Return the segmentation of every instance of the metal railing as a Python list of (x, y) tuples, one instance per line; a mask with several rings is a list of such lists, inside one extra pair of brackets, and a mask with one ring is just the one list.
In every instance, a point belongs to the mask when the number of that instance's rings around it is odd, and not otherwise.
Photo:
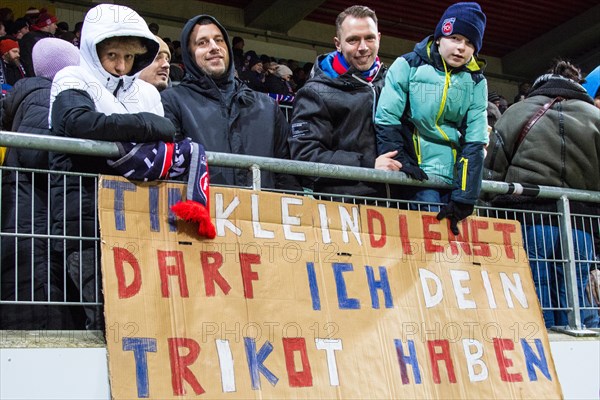
[[(60, 328), (61, 321), (73, 321), (72, 315), (78, 313), (81, 321), (81, 305), (101, 307), (100, 281), (84, 282), (83, 261), (66, 259), (67, 248), (71, 246), (86, 247), (95, 255), (99, 254), (97, 233), (91, 234), (57, 234), (51, 228), (52, 221), (47, 211), (53, 201), (48, 190), (52, 182), (68, 177), (87, 187), (97, 187), (97, 175), (2, 167), (0, 203), (1, 212), (0, 253), (2, 260), (2, 273), (0, 277), (0, 307), (14, 310), (0, 317), (0, 329), (14, 329), (25, 319), (54, 320), (55, 324), (46, 328)], [(594, 243), (599, 243), (600, 216), (574, 214), (570, 212), (570, 200), (600, 203), (600, 192), (584, 191), (538, 185), (534, 190), (525, 187), (525, 192), (536, 193), (537, 198), (557, 200), (557, 212), (527, 211), (495, 208), (482, 204), (476, 208), (477, 215), (490, 217), (521, 220), (526, 248), (530, 245), (541, 246), (551, 239), (557, 243), (545, 257), (530, 257), (534, 281), (554, 285), (552, 292), (565, 293), (562, 298), (537, 290), (544, 312), (565, 311), (568, 316), (568, 326), (578, 329), (597, 322), (599, 307), (587, 293), (586, 286), (591, 270), (600, 268)], [(372, 169), (231, 154), (207, 152), (209, 164), (216, 166), (251, 169), (254, 173), (253, 189), (261, 189), (260, 170), (318, 177), (378, 182), (389, 184), (449, 188), (445, 183), (434, 178), (426, 182), (413, 181), (402, 174)], [(119, 153), (115, 143), (55, 137), (0, 131), (0, 146), (24, 148), (106, 157), (118, 157)], [(409, 203), (393, 199), (377, 199), (335, 195), (336, 201), (409, 209)], [(518, 192), (521, 188), (517, 185), (483, 180), (482, 193), (501, 194)], [(325, 193), (311, 193), (316, 198), (329, 199), (334, 197)], [(84, 295), (80, 288), (91, 284), (91, 294)], [(99, 268), (97, 255), (91, 269)], [(417, 209), (427, 209), (428, 204), (417, 204)], [(15, 319), (7, 322), (6, 315), (14, 315)], [(79, 270), (79, 274), (73, 274), (69, 269)], [(65, 316), (65, 309), (71, 309), (70, 314)], [(538, 220), (544, 221), (540, 231)], [(582, 232), (579, 237), (572, 232)], [(80, 218), (79, 227), (84, 224)]]

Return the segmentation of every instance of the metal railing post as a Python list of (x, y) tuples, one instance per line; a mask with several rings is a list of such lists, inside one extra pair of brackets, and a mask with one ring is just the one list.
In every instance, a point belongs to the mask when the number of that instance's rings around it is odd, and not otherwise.
[(251, 165), (250, 169), (252, 173), (252, 189), (255, 190), (261, 190), (261, 172), (260, 168), (261, 167), (256, 164), (252, 164), (254, 165)]
[(562, 252), (562, 256), (565, 261), (563, 269), (565, 280), (567, 298), (570, 305), (570, 310), (568, 314), (569, 326), (574, 329), (581, 329), (582, 325), (578, 292), (577, 277), (574, 242), (573, 237), (569, 199), (565, 196), (561, 196), (557, 203), (557, 208), (560, 214), (560, 237)]

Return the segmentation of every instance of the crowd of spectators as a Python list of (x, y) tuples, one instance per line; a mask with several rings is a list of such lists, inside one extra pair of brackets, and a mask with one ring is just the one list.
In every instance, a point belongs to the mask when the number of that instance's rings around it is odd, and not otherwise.
[[(16, 20), (10, 9), (0, 9), (0, 82), (2, 86), (1, 122), (5, 130), (120, 142), (167, 143), (177, 149), (195, 142), (212, 151), (381, 169), (422, 181), (434, 176), (451, 185), (449, 190), (314, 178), (303, 179), (290, 175), (261, 171), (261, 186), (285, 190), (324, 192), (341, 196), (386, 197), (433, 205), (425, 209), (437, 212), (438, 219), (447, 219), (452, 233), (460, 236), (458, 224), (471, 215), (480, 196), (482, 177), (494, 180), (600, 191), (600, 117), (594, 102), (600, 103), (598, 68), (585, 79), (578, 67), (560, 59), (532, 84), (523, 81), (512, 105), (499, 93), (487, 90), (483, 61), (477, 57), (483, 45), (486, 16), (478, 3), (466, 2), (448, 6), (429, 35), (388, 67), (378, 57), (380, 35), (375, 11), (363, 6), (352, 6), (340, 13), (336, 21), (335, 50), (301, 66), (298, 62), (245, 50), (245, 40), (238, 36), (230, 40), (228, 31), (211, 15), (196, 15), (183, 26), (180, 41), (160, 36), (160, 25), (139, 20), (125, 28), (106, 16), (91, 23), (77, 22), (73, 30), (46, 10), (31, 8)], [(34, 225), (32, 233), (74, 236), (97, 233), (93, 182), (56, 175), (40, 186), (6, 171), (2, 181), (2, 198), (15, 199), (2, 204), (2, 232), (21, 232)], [(14, 284), (16, 272), (24, 287), (33, 281), (44, 284), (18, 296), (12, 287), (2, 287), (2, 300), (66, 298), (65, 287), (54, 283), (70, 279), (81, 299), (88, 302), (102, 301), (95, 289), (99, 283), (97, 250), (76, 240), (50, 244), (45, 240), (7, 242), (11, 237), (2, 236), (2, 282)], [(522, 228), (528, 253), (530, 261), (542, 306), (564, 305), (565, 297), (551, 288), (565, 288), (560, 265), (547, 262), (550, 252), (556, 253), (557, 221), (541, 219)], [(69, 172), (119, 173), (114, 160), (0, 148), (0, 165)], [(592, 224), (574, 228), (581, 305), (592, 306), (600, 294), (599, 277), (592, 264), (599, 235)], [(56, 327), (48, 321), (63, 321), (69, 318), (50, 307), (41, 314), (13, 311), (0, 321), (3, 328), (23, 326)], [(211, 167), (210, 180), (220, 185), (251, 186), (253, 177), (246, 169)], [(523, 200), (521, 196), (501, 196), (488, 200), (501, 207), (555, 212), (555, 203)], [(86, 307), (84, 319), (86, 329), (102, 329), (102, 313), (97, 307)], [(32, 255), (40, 270), (49, 274), (36, 279), (30, 268), (17, 270), (18, 260)], [(544, 313), (547, 326), (565, 325), (565, 310)], [(600, 215), (599, 204), (574, 203), (575, 211), (594, 216)], [(36, 210), (35, 221), (11, 218), (17, 206)], [(598, 327), (598, 314), (581, 313), (588, 326)], [(441, 95), (429, 102), (419, 101), (420, 90)], [(280, 103), (293, 105), (290, 121), (280, 112)], [(534, 247), (532, 237), (544, 237), (549, 248)], [(58, 254), (67, 267), (62, 270), (48, 253)], [(49, 197), (58, 205), (50, 209), (40, 206)], [(97, 12), (107, 5), (98, 5), (87, 14)], [(125, 7), (122, 16), (136, 12)], [(470, 90), (467, 96), (455, 90)]]

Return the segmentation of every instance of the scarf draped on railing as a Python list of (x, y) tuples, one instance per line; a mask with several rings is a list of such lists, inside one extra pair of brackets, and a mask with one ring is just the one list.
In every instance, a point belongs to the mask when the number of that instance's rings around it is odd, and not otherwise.
[(173, 178), (188, 174), (187, 183), (186, 201), (181, 201), (173, 205), (171, 209), (179, 218), (198, 223), (198, 233), (202, 236), (212, 239), (216, 236), (215, 228), (210, 217), (209, 196), (209, 178), (207, 158), (203, 146), (188, 139), (174, 143), (155, 142), (147, 143), (131, 143), (121, 142), (117, 144), (121, 157), (117, 160), (108, 160), (108, 164), (118, 173), (128, 179), (144, 181)]

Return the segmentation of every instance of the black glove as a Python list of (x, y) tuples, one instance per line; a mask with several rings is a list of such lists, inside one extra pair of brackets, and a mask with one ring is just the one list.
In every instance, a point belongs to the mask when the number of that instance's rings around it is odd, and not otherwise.
[(466, 218), (472, 214), (474, 209), (474, 205), (472, 204), (459, 203), (452, 200), (446, 205), (444, 205), (438, 214), (436, 219), (440, 220), (446, 218), (450, 220), (450, 228), (452, 232), (455, 236), (461, 234), (457, 226), (458, 222)]
[(410, 163), (402, 163), (402, 168), (399, 170), (405, 173), (410, 177), (419, 181), (428, 180), (428, 176), (421, 168), (414, 164)]

